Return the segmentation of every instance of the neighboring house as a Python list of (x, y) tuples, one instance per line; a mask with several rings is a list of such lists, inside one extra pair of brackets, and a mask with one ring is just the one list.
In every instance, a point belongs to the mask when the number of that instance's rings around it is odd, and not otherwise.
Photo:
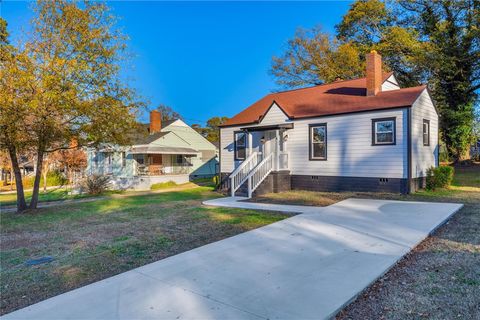
[(470, 158), (478, 161), (479, 159), (480, 161), (480, 140), (478, 140), (471, 146), (470, 151)]
[(394, 74), (382, 72), (381, 56), (374, 51), (367, 55), (367, 78), (335, 82), (312, 87), (269, 94), (221, 125), (220, 140), (220, 169), (223, 186), (238, 194), (273, 192), (292, 189), (300, 189), (322, 191), (381, 191), (407, 193), (423, 186), (427, 168), (438, 165), (438, 114), (426, 86), (400, 88)]
[(181, 120), (161, 121), (161, 113), (153, 110), (150, 114), (150, 124), (141, 124), (132, 137), (132, 146), (103, 146), (97, 149), (89, 149), (87, 157), (87, 174), (111, 175), (114, 188), (125, 189), (149, 189), (152, 184), (170, 181), (178, 183), (184, 183), (196, 178), (213, 177), (218, 171), (217, 148), (193, 129)]
[[(34, 176), (36, 167), (36, 162), (34, 158), (30, 156), (26, 155), (19, 155), (18, 158), (19, 166), (22, 177)], [(7, 184), (13, 180), (13, 172), (11, 168), (9, 157), (7, 156), (5, 163), (0, 164), (0, 180)]]

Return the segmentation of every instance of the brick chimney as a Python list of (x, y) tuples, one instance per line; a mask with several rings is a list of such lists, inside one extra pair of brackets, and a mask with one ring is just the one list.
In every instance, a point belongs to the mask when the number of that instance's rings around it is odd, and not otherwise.
[(381, 56), (374, 50), (366, 55), (366, 80), (367, 96), (374, 96), (378, 94), (381, 90), (382, 82), (382, 61)]
[(158, 132), (160, 132), (162, 128), (161, 118), (161, 114), (159, 111), (155, 110), (154, 110), (150, 112), (150, 122), (149, 133), (152, 134)]

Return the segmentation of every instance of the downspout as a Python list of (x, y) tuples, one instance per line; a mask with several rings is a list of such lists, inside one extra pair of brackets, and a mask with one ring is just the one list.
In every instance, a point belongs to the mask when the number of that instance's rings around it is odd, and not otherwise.
[(222, 179), (221, 168), (221, 133), (221, 129), (222, 128), (218, 127), (219, 146), (218, 148), (219, 156), (218, 174), (218, 186), (217, 188), (221, 190), (222, 188), (223, 183)]

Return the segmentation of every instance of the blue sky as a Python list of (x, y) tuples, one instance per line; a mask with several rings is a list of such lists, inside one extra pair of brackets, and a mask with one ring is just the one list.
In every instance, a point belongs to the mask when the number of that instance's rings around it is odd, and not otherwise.
[[(152, 108), (160, 103), (167, 104), (183, 115), (188, 123), (202, 123), (213, 116), (232, 116), (277, 87), (269, 73), (272, 56), (281, 54), (288, 39), (292, 37), (298, 27), (310, 28), (320, 24), (325, 31), (332, 31), (348, 8), (348, 1), (300, 2), (154, 2), (116, 1), (107, 3), (120, 18), (120, 25), (130, 38), (129, 47), (134, 56), (131, 68), (124, 70), (124, 75), (132, 79), (131, 83)], [(32, 15), (29, 2), (4, 1), (1, 2), (1, 16), (7, 20), (13, 41), (21, 35), (21, 28), (27, 28)]]

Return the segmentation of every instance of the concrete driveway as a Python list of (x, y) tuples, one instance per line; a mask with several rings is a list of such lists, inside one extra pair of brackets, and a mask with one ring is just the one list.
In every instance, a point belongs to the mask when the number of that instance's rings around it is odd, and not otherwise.
[(245, 203), (226, 198), (207, 201), (208, 205), (243, 207), (299, 212), (300, 214), (282, 221), (217, 242), (147, 265), (52, 298), (4, 316), (5, 319), (321, 319), (332, 317), (365, 288), (379, 277), (436, 228), (463, 206), (458, 204), (349, 199), (325, 208)]

